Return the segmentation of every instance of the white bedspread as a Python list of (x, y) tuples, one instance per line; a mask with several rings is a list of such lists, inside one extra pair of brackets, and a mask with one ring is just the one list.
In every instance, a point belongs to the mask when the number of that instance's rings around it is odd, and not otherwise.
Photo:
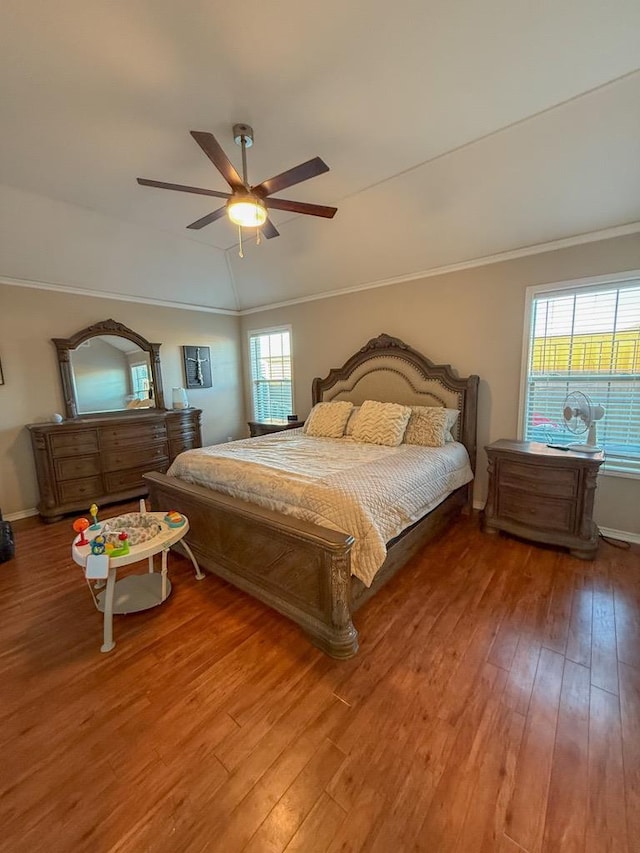
[(354, 535), (355, 541), (352, 551), (352, 573), (369, 586), (386, 556), (386, 543), (443, 501), (450, 493), (473, 479), (468, 456), (463, 444), (453, 442), (440, 449), (407, 445), (386, 447), (356, 442), (349, 438), (331, 439), (308, 437), (297, 429), (265, 436), (187, 451), (178, 456), (168, 471), (169, 475), (326, 527)]

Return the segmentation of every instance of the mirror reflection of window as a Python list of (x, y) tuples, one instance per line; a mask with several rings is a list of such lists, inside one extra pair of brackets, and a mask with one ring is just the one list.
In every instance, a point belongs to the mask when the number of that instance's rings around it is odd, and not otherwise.
[(131, 364), (132, 399), (143, 400), (150, 398), (151, 382), (148, 365), (144, 363)]

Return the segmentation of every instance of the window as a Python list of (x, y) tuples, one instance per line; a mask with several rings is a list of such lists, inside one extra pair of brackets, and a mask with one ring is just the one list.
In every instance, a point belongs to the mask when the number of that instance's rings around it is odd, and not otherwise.
[(132, 387), (132, 398), (139, 400), (148, 399), (151, 385), (149, 371), (149, 367), (146, 363), (130, 364)]
[(596, 422), (598, 446), (605, 450), (605, 472), (640, 476), (640, 276), (630, 279), (556, 289), (532, 288), (530, 294), (530, 323), (527, 330), (528, 340), (522, 435), (527, 440), (567, 444), (586, 441), (586, 434), (577, 437), (566, 429), (562, 413), (565, 398), (571, 391), (580, 391), (605, 409), (604, 417)]
[(252, 390), (253, 411), (255, 420), (269, 420), (283, 418), (292, 413), (292, 372), (290, 338), (290, 328), (281, 328), (255, 331), (249, 333), (249, 344)]

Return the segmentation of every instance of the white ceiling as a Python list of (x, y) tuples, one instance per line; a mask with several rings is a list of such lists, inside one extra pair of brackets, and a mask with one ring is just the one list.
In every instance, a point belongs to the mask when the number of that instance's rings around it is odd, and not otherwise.
[[(0, 183), (8, 187), (2, 227), (12, 220), (21, 255), (3, 274), (33, 278), (30, 257), (51, 247), (40, 239), (54, 202), (66, 206), (56, 225), (56, 244), (83, 242), (86, 234), (73, 221), (94, 217), (91, 234), (113, 239), (113, 225), (100, 225), (96, 216), (118, 221), (128, 240), (152, 254), (155, 239), (161, 254), (180, 254), (176, 268), (164, 263), (166, 298), (229, 309), (246, 308), (337, 290), (640, 220), (640, 72), (640, 4), (635, 0), (581, 0), (452, 2), (448, 0), (339, 0), (224, 3), (166, 0), (4, 0), (0, 14), (0, 75), (1, 85)], [(319, 154), (332, 171), (283, 193), (285, 197), (339, 206), (335, 220), (273, 214), (282, 235), (237, 257), (237, 233), (226, 220), (189, 233), (184, 226), (218, 206), (216, 200), (138, 187), (135, 176), (226, 190), (226, 184), (187, 133), (190, 129), (212, 131), (239, 169), (239, 150), (232, 142), (231, 125), (239, 121), (253, 124), (257, 142), (249, 152), (249, 174), (252, 184)], [(110, 289), (153, 296), (154, 274), (122, 277)], [(64, 283), (88, 286), (99, 261), (81, 266), (73, 257)], [(65, 278), (65, 265), (55, 258), (55, 281)], [(103, 270), (93, 285), (109, 289)], [(211, 278), (207, 278), (204, 251), (211, 257)]]

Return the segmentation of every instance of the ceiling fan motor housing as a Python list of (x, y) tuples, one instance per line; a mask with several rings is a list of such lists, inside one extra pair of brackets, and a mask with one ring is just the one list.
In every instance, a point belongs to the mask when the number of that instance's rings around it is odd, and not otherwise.
[(247, 124), (239, 123), (233, 124), (233, 135), (235, 144), (239, 146), (243, 145), (243, 140), (244, 138), (244, 143), (247, 148), (253, 146), (254, 136), (253, 128)]

